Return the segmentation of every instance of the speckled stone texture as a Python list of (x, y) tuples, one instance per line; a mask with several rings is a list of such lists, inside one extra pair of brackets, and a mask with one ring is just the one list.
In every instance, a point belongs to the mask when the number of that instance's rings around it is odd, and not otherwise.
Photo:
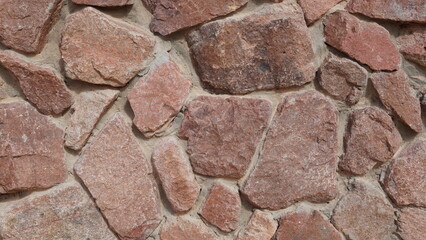
[(270, 213), (264, 212), (260, 210), (254, 210), (251, 216), (249, 221), (245, 227), (244, 230), (239, 233), (237, 240), (252, 240), (265, 239), (270, 240), (274, 235), (278, 227), (278, 223), (273, 217)]
[(399, 214), (397, 225), (398, 225), (398, 235), (404, 240), (422, 240), (426, 234), (426, 212), (424, 209), (414, 208), (403, 208)]
[(213, 230), (206, 226), (202, 220), (197, 219), (189, 217), (175, 217), (171, 218), (168, 218), (166, 222), (162, 227), (160, 234), (160, 240), (185, 240), (189, 239), (194, 240), (220, 240), (221, 238), (215, 234)]
[(308, 25), (310, 25), (314, 23), (330, 10), (332, 8), (337, 4), (343, 0), (297, 0), (298, 4), (300, 5), (303, 10), (305, 18), (306, 21)]
[(112, 7), (123, 6), (132, 5), (134, 2), (134, 0), (72, 0), (73, 3), (77, 4), (81, 4), (94, 6), (105, 7)]
[[(397, 39), (400, 51), (404, 56), (408, 60), (418, 64), (426, 68), (426, 27), (419, 25), (410, 25), (402, 30), (401, 34)], [(425, 11), (426, 9), (426, 2), (425, 4)]]

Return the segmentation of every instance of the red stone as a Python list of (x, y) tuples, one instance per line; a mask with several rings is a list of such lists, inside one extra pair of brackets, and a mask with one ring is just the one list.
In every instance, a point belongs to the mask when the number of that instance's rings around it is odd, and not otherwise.
[(73, 3), (78, 4), (89, 5), (103, 7), (113, 7), (120, 6), (133, 5), (134, 1), (135, 0), (72, 0)]
[(273, 218), (271, 214), (259, 210), (255, 210), (251, 216), (249, 221), (245, 227), (245, 229), (239, 233), (237, 240), (258, 240), (260, 239), (265, 240), (269, 240), (273, 237), (278, 226), (278, 223)]
[(418, 25), (413, 25), (403, 29), (402, 33), (400, 35), (397, 39), (400, 51), (404, 56), (408, 60), (416, 63), (426, 68), (426, 27)]
[(220, 238), (216, 236), (215, 232), (204, 224), (201, 220), (193, 218), (186, 216), (176, 217), (168, 218), (166, 223), (163, 226), (160, 233), (160, 240), (190, 240), (188, 239), (195, 240), (219, 240)]
[(306, 21), (308, 25), (310, 25), (317, 21), (319, 19), (324, 15), (332, 8), (337, 4), (343, 0), (297, 0), (298, 4), (300, 5), (303, 10), (305, 18)]
[(426, 235), (426, 210), (417, 208), (403, 208), (400, 213), (398, 219), (398, 235), (404, 240), (423, 240)]

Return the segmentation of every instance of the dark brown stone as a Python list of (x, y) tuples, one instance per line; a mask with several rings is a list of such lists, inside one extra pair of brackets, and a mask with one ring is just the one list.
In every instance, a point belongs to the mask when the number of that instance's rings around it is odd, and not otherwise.
[(426, 68), (426, 27), (421, 25), (414, 25), (403, 29), (402, 33), (400, 35), (397, 39), (400, 51), (404, 56), (408, 60), (416, 63)]
[(317, 21), (319, 19), (324, 15), (332, 8), (337, 4), (343, 0), (297, 0), (298, 4), (300, 5), (303, 10), (305, 18), (306, 21), (308, 25), (310, 25)]
[(398, 235), (404, 240), (424, 240), (426, 233), (426, 212), (424, 209), (414, 208), (403, 208), (400, 213), (398, 219)]

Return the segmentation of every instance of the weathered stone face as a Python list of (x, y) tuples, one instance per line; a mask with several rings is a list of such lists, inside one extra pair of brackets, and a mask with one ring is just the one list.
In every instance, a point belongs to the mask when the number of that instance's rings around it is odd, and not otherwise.
[(105, 7), (113, 7), (120, 6), (133, 5), (134, 1), (135, 0), (72, 0), (73, 3), (78, 4), (90, 5), (94, 6)]
[(160, 233), (160, 240), (185, 240), (189, 239), (194, 240), (219, 240), (220, 238), (216, 236), (215, 232), (204, 224), (204, 222), (198, 219), (187, 217), (175, 217), (171, 218), (168, 218), (166, 223), (163, 226)]
[(424, 209), (414, 208), (403, 208), (399, 214), (398, 220), (397, 225), (398, 223), (398, 235), (404, 240), (419, 240), (423, 239), (426, 234), (426, 212)]
[[(403, 29), (402, 33), (400, 35), (397, 39), (400, 51), (404, 56), (408, 60), (416, 63), (426, 68), (426, 27), (419, 25), (413, 25)], [(426, 9), (426, 4), (425, 7)]]
[(297, 0), (298, 4), (300, 5), (303, 10), (305, 18), (305, 19), (308, 25), (310, 25), (317, 21), (319, 19), (338, 3), (342, 1), (343, 0)]
[(239, 233), (237, 240), (254, 240), (265, 239), (270, 240), (273, 236), (279, 224), (273, 218), (271, 214), (259, 210), (255, 210), (251, 216), (249, 221), (245, 227), (245, 229)]
[(304, 21), (302, 11), (296, 3), (285, 2), (277, 4), (267, 5), (253, 13), (249, 13), (239, 16), (231, 17), (206, 24), (189, 34), (187, 39), (194, 63), (204, 87), (216, 92), (225, 92), (233, 94), (242, 94), (258, 90), (277, 89), (303, 85), (313, 80), (315, 71), (313, 60), (314, 55), (308, 30)]

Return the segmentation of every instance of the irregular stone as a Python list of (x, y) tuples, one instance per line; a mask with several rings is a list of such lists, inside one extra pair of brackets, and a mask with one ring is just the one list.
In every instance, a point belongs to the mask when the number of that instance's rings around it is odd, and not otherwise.
[(151, 68), (148, 74), (141, 78), (132, 89), (128, 96), (129, 101), (135, 116), (133, 121), (136, 126), (146, 137), (150, 137), (163, 131), (169, 126), (171, 122), (181, 109), (189, 93), (191, 87), (191, 83), (189, 79), (185, 77), (174, 61), (168, 59), (158, 65)]
[(153, 165), (158, 175), (167, 198), (171, 204), (174, 211), (179, 212), (185, 212), (191, 209), (198, 197), (200, 190), (200, 186), (195, 179), (190, 163), (186, 158), (183, 150), (176, 139), (172, 138), (167, 138), (160, 141), (154, 148), (152, 155), (152, 159)]
[(132, 0), (72, 0), (73, 3), (78, 4), (89, 5), (93, 6), (106, 7), (113, 7), (120, 6), (133, 5), (134, 1)]
[(209, 176), (220, 177), (241, 178), (245, 173), (255, 152), (257, 146), (268, 123), (272, 110), (271, 104), (268, 100), (248, 98), (235, 98), (237, 97), (224, 98), (213, 96), (199, 96), (188, 104), (182, 124), (178, 134), (182, 138), (188, 140), (187, 150), (193, 168), (196, 173)]
[(104, 113), (105, 113), (115, 100), (119, 94), (119, 90), (103, 89), (104, 90), (89, 91), (81, 92), (78, 96), (76, 101), (70, 110), (73, 112), (65, 131), (65, 145), (70, 148), (76, 150), (80, 150), (86, 143), (90, 135), (96, 124)]
[(370, 240), (390, 240), (392, 234), (396, 229), (394, 222), (394, 209), (380, 189), (372, 186), (362, 180), (357, 180), (352, 187), (354, 188), (341, 198), (333, 212), (332, 221), (336, 228), (344, 233), (348, 239), (357, 240), (369, 239)]
[(332, 8), (337, 4), (343, 0), (297, 0), (298, 4), (300, 5), (303, 10), (305, 18), (306, 21), (308, 25), (310, 25), (317, 21), (319, 19), (324, 15)]
[(322, 65), (320, 69), (320, 74), (319, 83), (324, 90), (330, 95), (334, 98), (338, 100), (345, 101), (349, 105), (355, 104), (360, 100), (361, 96), (365, 89), (367, 84), (367, 71), (356, 63), (348, 59), (338, 57), (330, 53)]
[(136, 239), (146, 239), (159, 224), (161, 220), (160, 207), (160, 203), (157, 190), (152, 173), (147, 163), (143, 153), (140, 147), (132, 133), (131, 126), (126, 123), (122, 115), (118, 113), (116, 113), (89, 145), (85, 147), (80, 157), (74, 167), (76, 173), (82, 180), (90, 192), (108, 222), (111, 229), (117, 233), (121, 239), (125, 240)]
[(66, 170), (64, 160), (65, 153), (62, 145), (63, 141), (63, 131), (54, 124), (45, 116), (41, 114), (29, 104), (20, 100), (19, 102), (5, 103), (0, 104), (0, 194), (5, 193), (48, 188), (60, 183), (64, 181), (66, 177)]
[(73, 98), (71, 94), (68, 90), (63, 80), (52, 70), (48, 68), (40, 67), (28, 62), (10, 51), (0, 51), (0, 64), (12, 74), (18, 81), (21, 89), (27, 99), (35, 105), (39, 110), (41, 112), (45, 114), (59, 114), (71, 106), (73, 102)]
[(384, 106), (395, 114), (414, 131), (418, 132), (422, 132), (422, 126), (420, 101), (414, 94), (407, 77), (404, 71), (400, 70), (400, 71), (388, 73), (386, 72), (375, 73), (370, 76), (370, 80), (372, 81), (374, 87), (377, 92), (380, 99)]
[(183, 29), (207, 22), (215, 18), (226, 15), (235, 11), (245, 5), (249, 0), (207, 0), (195, 2), (191, 0), (143, 0), (149, 7), (153, 14), (153, 18), (150, 25), (151, 31), (158, 33), (164, 36)]
[(204, 203), (201, 209), (200, 214), (206, 221), (220, 229), (225, 232), (231, 232), (237, 228), (241, 210), (241, 200), (237, 188), (231, 187), (223, 184), (216, 180), (211, 187)]
[(348, 13), (343, 11), (338, 11), (329, 15), (324, 22), (325, 27), (324, 32), (326, 40), (326, 43), (339, 50), (363, 64), (367, 65), (373, 70), (395, 70), (399, 68), (400, 62), (400, 55), (398, 51), (390, 38), (389, 32), (383, 27), (375, 23), (367, 22), (363, 21)]
[(423, 240), (426, 235), (426, 211), (422, 209), (416, 208), (403, 208), (400, 213), (398, 219), (398, 235), (404, 240)]
[(273, 236), (278, 226), (278, 224), (273, 218), (271, 214), (259, 210), (255, 210), (251, 216), (250, 219), (245, 228), (238, 236), (237, 240), (260, 240), (258, 239), (266, 240), (270, 240)]
[(141, 29), (117, 19), (111, 17), (91, 7), (88, 7), (69, 16), (66, 21), (65, 27), (62, 33), (62, 37), (60, 49), (67, 77), (74, 80), (78, 80), (95, 84), (104, 84), (116, 87), (123, 86), (139, 73), (145, 69), (152, 60), (155, 41), (152, 35)]
[(326, 220), (324, 215), (318, 211), (314, 210), (309, 212), (292, 212), (285, 215), (281, 218), (280, 222), (280, 226), (277, 232), (277, 240), (340, 240), (344, 240), (343, 236), (340, 234), (328, 220)]
[(422, 26), (417, 26), (413, 25), (408, 27), (403, 30), (401, 34), (397, 39), (400, 51), (404, 56), (408, 60), (416, 63), (426, 68), (426, 27)]
[(380, 0), (350, 0), (347, 5), (346, 8), (349, 12), (361, 14), (372, 18), (397, 21), (406, 22), (413, 22), (426, 23), (426, 2), (423, 0), (388, 0), (384, 1)]
[(219, 237), (215, 234), (213, 230), (206, 226), (201, 220), (193, 218), (186, 216), (176, 217), (168, 220), (163, 226), (160, 233), (160, 240), (189, 240), (187, 239), (196, 240), (219, 240)]
[(365, 174), (374, 167), (390, 160), (398, 149), (402, 142), (402, 138), (395, 126), (390, 116), (384, 111), (376, 107), (367, 107), (367, 108), (355, 110), (351, 113), (345, 137), (345, 154), (339, 165), (340, 168), (345, 171), (357, 175), (361, 175)]
[(287, 207), (296, 202), (305, 200), (313, 202), (326, 202), (335, 198), (337, 191), (337, 181), (336, 177), (337, 159), (337, 110), (330, 101), (321, 94), (315, 91), (308, 91), (299, 93), (291, 93), (284, 97), (279, 105), (266, 137), (260, 159), (246, 181), (242, 191), (254, 206), (275, 210)]
[(203, 25), (188, 35), (187, 40), (196, 69), (205, 88), (220, 92), (225, 92), (233, 94), (242, 94), (258, 90), (266, 90), (296, 86), (300, 86), (312, 81), (316, 70), (313, 63), (314, 55), (311, 39), (300, 8), (296, 3), (282, 2), (284, 3), (264, 5), (252, 12), (216, 21)]
[(64, 2), (63, 0), (22, 0), (18, 1), (14, 0), (2, 0), (1, 3), (2, 7), (0, 9), (0, 42), (6, 46), (17, 50), (29, 53), (39, 53), (43, 48), (47, 40), (47, 35), (56, 21)]

